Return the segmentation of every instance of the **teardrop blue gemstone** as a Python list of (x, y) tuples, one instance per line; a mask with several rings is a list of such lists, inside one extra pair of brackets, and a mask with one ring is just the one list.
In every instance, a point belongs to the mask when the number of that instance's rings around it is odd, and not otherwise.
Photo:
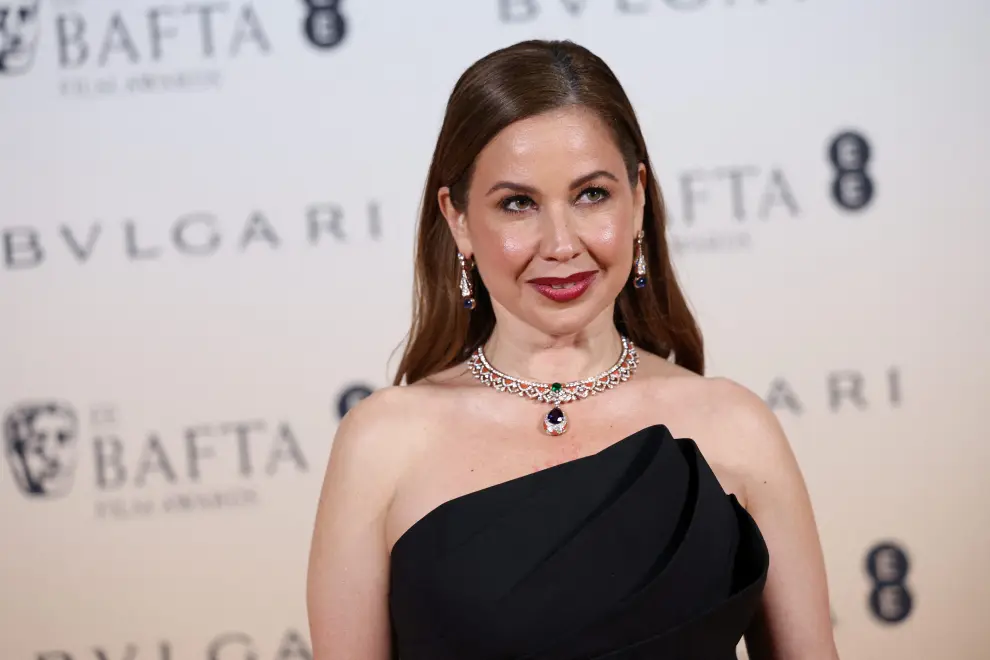
[(546, 418), (548, 423), (554, 425), (560, 424), (564, 420), (564, 415), (562, 411), (559, 407), (555, 407), (547, 413)]

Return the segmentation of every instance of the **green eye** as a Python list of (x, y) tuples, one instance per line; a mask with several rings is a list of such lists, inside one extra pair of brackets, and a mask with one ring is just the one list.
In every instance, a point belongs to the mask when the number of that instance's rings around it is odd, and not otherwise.
[(609, 192), (605, 189), (601, 187), (592, 187), (587, 189), (582, 193), (581, 197), (585, 198), (587, 202), (594, 204), (602, 202), (609, 197)]

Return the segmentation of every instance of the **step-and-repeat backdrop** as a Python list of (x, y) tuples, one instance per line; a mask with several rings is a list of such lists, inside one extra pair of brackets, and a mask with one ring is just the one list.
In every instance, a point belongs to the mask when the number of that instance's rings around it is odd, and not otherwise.
[(836, 636), (844, 659), (986, 659), (990, 636), (983, 611), (990, 596), (986, 413), (990, 388), (990, 195), (990, 94), (986, 80), (990, 7), (984, 0), (436, 0), (412, 3), (395, 0), (1, 0), (0, 5), (0, 418), (3, 454), (0, 467), (0, 656), (5, 660), (290, 660), (311, 658), (303, 593), (310, 533), (325, 462), (339, 417), (366, 393), (388, 383), (409, 316), (413, 234), (421, 188), (448, 92), (463, 68), (495, 48), (531, 37), (568, 37), (598, 52), (615, 69), (639, 112), (671, 211), (670, 233), (679, 269), (706, 335), (712, 373), (732, 377), (763, 395), (784, 422), (812, 492), (827, 558)]

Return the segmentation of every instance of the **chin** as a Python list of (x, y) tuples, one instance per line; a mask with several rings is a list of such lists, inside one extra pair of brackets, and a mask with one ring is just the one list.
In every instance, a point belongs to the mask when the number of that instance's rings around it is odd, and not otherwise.
[(590, 300), (572, 307), (553, 310), (531, 310), (526, 316), (529, 324), (548, 335), (555, 336), (573, 335), (584, 331), (605, 309), (606, 305), (596, 304)]

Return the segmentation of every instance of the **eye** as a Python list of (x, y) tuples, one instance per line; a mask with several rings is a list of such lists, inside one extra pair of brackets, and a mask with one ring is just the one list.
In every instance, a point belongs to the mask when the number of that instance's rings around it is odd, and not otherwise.
[(591, 204), (597, 204), (607, 199), (610, 195), (609, 191), (605, 188), (598, 186), (586, 188), (579, 196), (579, 199), (584, 199)]
[(501, 203), (502, 209), (508, 212), (517, 213), (527, 211), (532, 209), (534, 204), (533, 200), (529, 197), (525, 195), (516, 195), (504, 199)]

